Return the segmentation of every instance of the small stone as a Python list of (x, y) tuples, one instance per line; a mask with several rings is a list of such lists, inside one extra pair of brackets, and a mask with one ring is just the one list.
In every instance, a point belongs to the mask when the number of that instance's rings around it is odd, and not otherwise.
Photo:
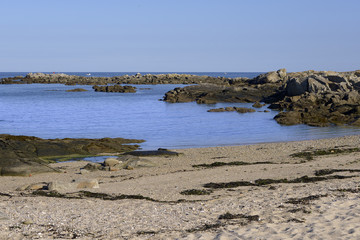
[(29, 220), (26, 220), (21, 223), (25, 225), (29, 225), (33, 224), (33, 221)]
[(85, 174), (90, 173), (90, 171), (86, 169), (82, 169), (84, 168), (80, 169), (80, 174)]

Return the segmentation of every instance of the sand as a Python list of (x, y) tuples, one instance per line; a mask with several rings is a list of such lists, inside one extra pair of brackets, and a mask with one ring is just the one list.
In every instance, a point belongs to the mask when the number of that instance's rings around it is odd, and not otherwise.
[[(80, 174), (80, 169), (88, 163), (84, 161), (56, 163), (51, 165), (62, 172), (41, 174), (26, 177), (1, 177), (0, 192), (0, 239), (189, 239), (360, 239), (360, 205), (359, 192), (360, 173), (350, 169), (360, 170), (360, 150), (358, 151), (360, 136), (348, 136), (346, 137), (308, 141), (260, 144), (255, 145), (173, 150), (183, 154), (175, 157), (145, 157), (155, 163), (156, 167), (114, 171), (100, 171)], [(129, 199), (107, 200), (91, 197), (84, 197), (80, 199), (39, 196), (32, 195), (33, 190), (16, 190), (33, 183), (48, 183), (54, 181), (70, 182), (82, 179), (98, 179), (100, 188), (84, 190), (113, 196), (138, 195), (147, 199)], [(237, 182), (242, 181), (252, 184), (259, 179), (286, 179), (291, 180), (306, 176), (315, 178), (315, 170), (334, 169), (343, 170), (319, 177), (316, 182), (284, 183), (274, 183), (267, 185), (240, 186), (228, 188), (208, 189), (203, 184)], [(330, 154), (314, 156), (312, 160), (291, 156), (291, 154), (307, 151), (313, 152), (319, 149), (328, 149)], [(235, 161), (246, 162), (250, 165), (207, 167), (193, 167), (193, 165), (221, 162), (227, 163)], [(181, 192), (191, 189), (213, 191), (208, 195), (183, 195)], [(337, 152), (339, 149), (353, 149), (349, 152)], [(68, 190), (60, 192), (66, 194)]]

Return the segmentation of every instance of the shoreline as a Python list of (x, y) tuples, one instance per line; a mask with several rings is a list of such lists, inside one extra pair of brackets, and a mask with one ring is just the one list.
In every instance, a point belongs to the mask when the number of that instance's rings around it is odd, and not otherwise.
[[(65, 239), (73, 237), (77, 239), (201, 239), (232, 239), (236, 238), (253, 239), (315, 238), (322, 239), (353, 239), (360, 236), (359, 226), (360, 208), (359, 200), (360, 166), (360, 135), (314, 140), (219, 147), (176, 149), (180, 156), (143, 157), (157, 164), (153, 167), (126, 169), (118, 171), (99, 171), (80, 174), (80, 169), (88, 163), (83, 161), (55, 163), (50, 165), (62, 171), (61, 173), (44, 173), (27, 177), (1, 177), (2, 183), (0, 187), (0, 239), (19, 239), (50, 238)], [(15, 190), (32, 183), (69, 182), (85, 179), (98, 179), (100, 188), (71, 191), (60, 191), (63, 197), (34, 195), (34, 190)], [(90, 192), (95, 194), (75, 198), (81, 191)], [(336, 170), (335, 172), (323, 171), (323, 175), (315, 175), (323, 170)], [(295, 155), (308, 151), (308, 155)]]

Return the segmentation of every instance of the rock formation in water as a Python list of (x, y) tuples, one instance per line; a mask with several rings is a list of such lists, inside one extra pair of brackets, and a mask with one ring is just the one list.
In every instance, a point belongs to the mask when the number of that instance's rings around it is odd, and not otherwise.
[(199, 103), (234, 102), (264, 102), (270, 104), (270, 108), (282, 111), (274, 118), (278, 123), (286, 125), (302, 124), (306, 124), (314, 126), (324, 126), (346, 124), (360, 126), (360, 97), (359, 93), (360, 85), (360, 71), (346, 72), (341, 73), (330, 71), (311, 71), (287, 73), (285, 69), (262, 74), (255, 78), (241, 81), (230, 81), (225, 85), (203, 84), (181, 88), (176, 88), (166, 93), (163, 100), (171, 103), (178, 102), (188, 102), (195, 101)]
[[(219, 102), (264, 102), (270, 104), (270, 108), (282, 111), (274, 118), (278, 123), (286, 125), (299, 124), (306, 124), (316, 126), (328, 126), (334, 124), (347, 124), (360, 126), (360, 98), (359, 94), (360, 84), (360, 70), (349, 72), (317, 71), (311, 71), (287, 73), (285, 69), (262, 74), (252, 79), (244, 78), (232, 78), (200, 76), (185, 74), (163, 74), (155, 75), (149, 74), (145, 75), (137, 74), (132, 76), (102, 77), (84, 77), (58, 74), (29, 73), (26, 77), (5, 78), (0, 80), (2, 84), (19, 83), (61, 83), (69, 85), (82, 84), (102, 85), (111, 84), (198, 84), (176, 89), (166, 92), (163, 100), (171, 103), (195, 101), (200, 104), (213, 104)], [(110, 86), (102, 86), (106, 91), (112, 91)]]
[(225, 108), (221, 108), (211, 109), (207, 111), (210, 112), (231, 112), (235, 111), (239, 113), (245, 113), (256, 112), (256, 110), (251, 108), (235, 107), (227, 107)]
[(25, 77), (19, 76), (10, 78), (6, 78), (0, 79), (0, 84), (19, 84), (42, 83), (57, 83), (69, 85), (95, 85), (118, 84), (191, 84), (208, 83), (225, 84), (230, 81), (239, 81), (247, 78), (240, 78), (232, 79), (230, 78), (218, 77), (200, 76), (188, 74), (160, 74), (156, 75), (150, 74), (142, 75), (139, 73), (135, 75), (128, 75), (108, 77), (99, 77), (79, 76), (63, 74), (55, 74), (33, 73), (28, 73)]
[(98, 86), (96, 85), (92, 88), (97, 92), (111, 92), (128, 93), (134, 93), (136, 92), (136, 88), (132, 86), (124, 86), (118, 85), (102, 86)]
[(6, 135), (2, 134), (0, 137), (0, 175), (27, 175), (36, 173), (53, 171), (55, 170), (47, 166), (47, 163), (66, 157), (77, 156), (93, 156), (102, 153), (118, 153), (136, 150), (140, 146), (136, 145), (126, 145), (132, 143), (140, 143), (144, 140), (138, 140), (118, 138), (86, 139), (83, 138), (79, 139), (64, 138), (66, 139), (43, 139), (35, 137)]

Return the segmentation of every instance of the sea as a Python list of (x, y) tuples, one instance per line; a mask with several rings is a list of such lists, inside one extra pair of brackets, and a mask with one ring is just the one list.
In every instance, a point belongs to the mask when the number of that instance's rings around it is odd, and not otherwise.
[[(173, 149), (254, 144), (260, 143), (317, 139), (349, 135), (360, 134), (360, 128), (347, 126), (313, 127), (305, 125), (285, 126), (280, 125), (273, 119), (278, 111), (263, 112), (270, 109), (265, 106), (253, 113), (240, 114), (236, 112), (226, 112), (220, 113), (206, 112), (210, 109), (224, 107), (251, 107), (251, 103), (221, 103), (213, 104), (181, 103), (168, 103), (161, 100), (166, 92), (175, 88), (186, 86), (181, 84), (151, 85), (134, 85), (137, 89), (137, 93), (117, 93), (95, 92), (91, 86), (86, 85), (68, 86), (60, 84), (1, 84), (0, 89), (0, 134), (8, 134), (34, 136), (47, 139), (60, 138), (90, 138), (119, 137), (133, 139), (142, 139), (146, 141), (140, 144), (142, 150), (151, 150), (159, 148)], [(247, 77), (252, 78), (260, 74), (260, 72), (191, 72), (186, 74), (229, 77)], [(91, 76), (100, 77), (107, 77), (136, 74), (138, 72), (90, 72)], [(19, 76), (25, 76), (28, 72), (0, 72), (0, 78)], [(87, 76), (88, 72), (63, 72), (72, 75)], [(75, 88), (85, 88), (87, 92), (65, 92)], [(139, 72), (143, 74), (165, 74), (169, 72)]]

